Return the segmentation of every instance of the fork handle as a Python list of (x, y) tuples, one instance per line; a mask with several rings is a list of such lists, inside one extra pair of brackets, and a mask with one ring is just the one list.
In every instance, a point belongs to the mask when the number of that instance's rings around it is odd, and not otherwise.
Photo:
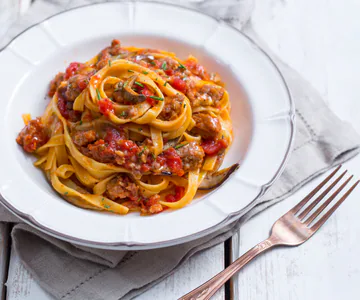
[(178, 299), (179, 300), (207, 300), (211, 298), (219, 288), (223, 285), (235, 274), (243, 267), (249, 262), (260, 254), (273, 247), (277, 244), (275, 242), (270, 236), (269, 238), (258, 244), (240, 257), (229, 266), (218, 274), (194, 290)]

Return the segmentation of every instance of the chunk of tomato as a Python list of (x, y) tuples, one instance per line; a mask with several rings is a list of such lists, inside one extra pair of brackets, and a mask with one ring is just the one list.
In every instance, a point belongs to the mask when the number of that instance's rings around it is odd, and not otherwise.
[(142, 170), (140, 171), (144, 173), (150, 171), (151, 167), (150, 165), (149, 167), (149, 165), (145, 163), (146, 164), (142, 164), (140, 169)]
[(212, 140), (208, 139), (210, 140), (204, 140), (201, 144), (202, 147), (205, 153), (210, 156), (218, 154), (219, 151), (223, 149), (227, 148), (228, 144), (224, 139), (216, 140)]
[(166, 195), (165, 197), (165, 201), (168, 202), (176, 202), (178, 201), (184, 196), (185, 192), (185, 188), (180, 186), (175, 186), (175, 195), (171, 194)]
[(114, 113), (114, 109), (113, 104), (110, 99), (106, 98), (104, 98), (98, 101), (100, 102), (98, 103), (100, 112), (101, 113), (106, 116), (109, 116), (110, 113)]
[(168, 70), (165, 70), (166, 75), (170, 76), (174, 75), (174, 70), (170, 69), (166, 69)]
[(147, 86), (143, 86), (145, 87), (141, 90), (141, 94), (145, 95), (146, 97), (146, 102), (153, 106), (157, 104), (157, 100), (150, 97), (154, 95), (154, 94)]
[(174, 195), (170, 194), (169, 194), (165, 196), (165, 201), (168, 202), (176, 202), (177, 201)]
[(176, 186), (175, 189), (175, 198), (179, 200), (184, 196), (185, 192), (185, 188), (181, 186)]
[(133, 141), (129, 140), (122, 140), (119, 142), (120, 146), (120, 150), (124, 152), (129, 156), (136, 155), (139, 151), (139, 147)]
[(78, 70), (83, 66), (83, 64), (78, 62), (73, 62), (69, 64), (69, 65), (66, 69), (65, 74), (65, 78), (66, 80), (73, 76), (73, 75), (77, 74)]
[(180, 157), (177, 153), (174, 148), (170, 148), (166, 150), (161, 154), (166, 158), (166, 165), (170, 168), (171, 172), (175, 173), (176, 175), (181, 176), (184, 174), (182, 161)]
[(183, 93), (185, 93), (187, 89), (187, 86), (185, 81), (178, 77), (176, 77), (172, 79), (171, 83), (172, 87), (179, 91)]

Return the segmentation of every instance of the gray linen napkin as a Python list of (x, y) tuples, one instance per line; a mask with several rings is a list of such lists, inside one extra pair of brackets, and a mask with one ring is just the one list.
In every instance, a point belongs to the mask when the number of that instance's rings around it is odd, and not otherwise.
[[(191, 256), (197, 252), (223, 242), (237, 232), (240, 225), (252, 216), (279, 201), (284, 199), (316, 176), (349, 159), (359, 152), (360, 137), (350, 125), (338, 119), (328, 108), (317, 92), (293, 70), (276, 58), (254, 33), (248, 21), (253, 5), (251, 0), (221, 2), (217, 1), (189, 1), (184, 4), (223, 18), (240, 29), (247, 22), (243, 31), (257, 41), (273, 58), (282, 72), (291, 91), (296, 107), (297, 127), (295, 137), (295, 144), (289, 161), (282, 175), (257, 205), (238, 220), (219, 231), (208, 236), (188, 243), (162, 249), (124, 252), (94, 249), (71, 244), (58, 240), (38, 231), (23, 223), (16, 224), (12, 232), (13, 244), (23, 263), (43, 288), (59, 299), (131, 299), (170, 275)], [(28, 15), (17, 23), (9, 32), (8, 39), (21, 29), (58, 11), (81, 4), (87, 3), (87, 1), (58, 1), (54, 0), (47, 2), (38, 0)], [(0, 221), (20, 221), (0, 207)], [(305, 158), (312, 161), (310, 165), (303, 162)]]

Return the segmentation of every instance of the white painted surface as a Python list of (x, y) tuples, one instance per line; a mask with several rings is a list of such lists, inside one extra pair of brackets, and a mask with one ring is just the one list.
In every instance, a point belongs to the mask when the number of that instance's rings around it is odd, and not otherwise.
[(5, 293), (4, 288), (4, 283), (6, 282), (7, 270), (8, 259), (9, 247), (10, 238), (9, 235), (10, 226), (11, 225), (0, 222), (0, 297), (3, 297)]
[[(281, 57), (297, 70), (317, 88), (335, 112), (342, 118), (352, 123), (356, 129), (360, 132), (360, 120), (358, 116), (360, 109), (360, 43), (358, 39), (360, 31), (360, 1), (354, 0), (341, 1), (331, 0), (314, 1), (310, 0), (258, 0), (255, 16), (255, 25), (260, 34)], [(235, 288), (235, 300), (266, 300), (317, 300), (358, 299), (360, 291), (360, 242), (359, 237), (360, 228), (359, 207), (360, 189), (357, 189), (320, 231), (309, 241), (297, 248), (279, 248), (260, 257), (250, 264), (239, 274)], [(221, 270), (223, 263), (223, 244), (192, 259), (172, 276), (137, 299), (173, 299), (190, 290)], [(287, 200), (267, 210), (246, 223), (240, 231), (240, 253), (244, 252), (266, 237), (273, 222), (290, 208), (319, 183), (320, 179), (309, 184)], [(8, 283), (8, 299), (49, 299), (43, 297), (36, 283), (32, 282), (31, 296), (16, 296), (11, 292), (15, 289), (26, 290), (25, 282), (16, 286), (13, 280)], [(360, 175), (360, 156), (345, 164), (354, 174)], [(13, 254), (12, 265), (14, 269), (20, 268)], [(214, 299), (224, 299), (223, 292)]]
[(40, 300), (50, 300), (55, 299), (48, 294), (35, 282), (33, 278), (30, 274), (21, 263), (18, 255), (13, 250), (10, 257), (10, 261), (7, 284), (6, 282), (7, 290), (6, 299), (17, 300), (29, 300), (33, 299)]
[[(242, 272), (237, 276), (235, 288), (235, 299), (273, 300), (292, 299), (316, 300), (321, 299), (331, 300), (344, 299), (356, 299), (360, 292), (359, 282), (360, 278), (360, 244), (358, 237), (360, 226), (358, 211), (359, 206), (357, 202), (360, 196), (360, 189), (357, 189), (344, 203), (327, 223), (317, 234), (304, 244), (296, 248), (279, 248), (268, 252), (261, 256), (244, 268)], [(271, 208), (257, 216), (244, 225), (240, 231), (241, 236), (239, 249), (241, 254), (262, 240), (266, 238), (272, 225), (278, 218), (292, 207), (320, 182), (318, 179), (282, 203)], [(356, 173), (356, 169), (349, 165), (349, 169)]]
[[(176, 299), (187, 293), (201, 284), (222, 270), (224, 266), (224, 245), (221, 244), (211, 249), (209, 249), (199, 255), (195, 255), (178, 270), (174, 274), (135, 299), (139, 300), (154, 300), (152, 299), (167, 300)], [(47, 293), (35, 282), (33, 278), (21, 263), (16, 253), (12, 251), (11, 255), (7, 287), (7, 300), (53, 300), (54, 298)], [(212, 298), (215, 300), (225, 300), (224, 289), (222, 289)]]
[[(136, 298), (136, 300), (152, 300), (156, 299), (161, 300), (168, 300), (177, 299), (187, 293), (194, 289), (224, 269), (224, 243), (217, 246), (193, 257), (174, 274), (174, 275), (167, 278), (162, 282), (145, 293)], [(221, 300), (225, 299), (224, 288), (223, 288), (212, 298), (215, 300)]]
[[(285, 1), (257, 1), (254, 22), (256, 29), (276, 53), (297, 70), (317, 88), (330, 106), (341, 118), (350, 122), (360, 133), (360, 118), (358, 117), (360, 109), (360, 54), (360, 44), (358, 38), (360, 31), (360, 1), (343, 1), (327, 0), (317, 1), (307, 0), (297, 1), (293, 0)], [(359, 236), (360, 228), (359, 207), (360, 189), (358, 188), (319, 232), (310, 240), (300, 247), (276, 249), (260, 257), (246, 267), (235, 280), (235, 300), (271, 300), (296, 299), (316, 300), (359, 299), (360, 287), (360, 243)], [(240, 229), (240, 247), (234, 243), (234, 248), (242, 254), (267, 236), (274, 221), (288, 210), (319, 183), (320, 179), (309, 184), (287, 200), (265, 211), (248, 222)], [(359, 156), (344, 165), (353, 173), (360, 177), (360, 158)]]

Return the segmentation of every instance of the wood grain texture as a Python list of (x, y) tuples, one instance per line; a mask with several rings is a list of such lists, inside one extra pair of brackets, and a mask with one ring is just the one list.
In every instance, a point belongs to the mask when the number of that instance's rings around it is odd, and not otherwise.
[[(360, 119), (358, 115), (360, 108), (359, 96), (360, 60), (359, 52), (360, 44), (354, 37), (360, 34), (360, 21), (358, 17), (360, 10), (360, 2), (354, 0), (342, 2), (331, 0), (314, 1), (310, 0), (296, 1), (285, 1), (267, 0), (257, 2), (253, 23), (259, 34), (281, 58), (306, 78), (321, 94), (335, 113), (343, 119), (349, 121), (360, 133)], [(360, 292), (360, 241), (357, 236), (360, 231), (359, 207), (360, 190), (358, 187), (353, 193), (315, 236), (303, 245), (296, 248), (278, 248), (261, 256), (242, 270), (234, 281), (234, 299), (256, 300), (295, 299), (318, 300), (357, 299)], [(319, 183), (320, 179), (309, 184), (291, 197), (256, 216), (242, 227), (238, 237), (233, 238), (233, 251), (238, 255), (243, 253), (266, 237), (274, 221), (296, 203)], [(358, 177), (360, 176), (360, 156), (344, 164), (348, 169)]]
[[(168, 300), (177, 299), (203, 283), (224, 269), (224, 243), (217, 246), (207, 250), (192, 257), (179, 270), (159, 284), (137, 298), (135, 299), (144, 300), (151, 300), (156, 299), (163, 300)], [(212, 299), (217, 300), (221, 300), (225, 299), (224, 292), (224, 287), (216, 293)]]
[(7, 275), (7, 271), (9, 256), (10, 244), (9, 246), (10, 240), (9, 236), (10, 228), (10, 224), (0, 223), (0, 295), (1, 299), (5, 299), (5, 288), (4, 284), (6, 280)]
[[(360, 120), (358, 116), (360, 109), (360, 43), (357, 39), (360, 32), (360, 1), (354, 0), (341, 2), (333, 0), (304, 1), (286, 0), (258, 0), (253, 20), (256, 29), (273, 50), (315, 86), (334, 111), (342, 118), (352, 123), (356, 129), (360, 132)], [(243, 269), (234, 282), (234, 300), (280, 300), (295, 299), (318, 300), (357, 299), (360, 292), (360, 240), (357, 235), (360, 231), (359, 205), (360, 189), (357, 189), (320, 231), (308, 242), (298, 248), (279, 248), (260, 257)], [(173, 275), (142, 295), (137, 299), (174, 299), (194, 288), (221, 270), (224, 262), (223, 244), (192, 258)], [(240, 236), (233, 238), (233, 253), (243, 253), (267, 236), (273, 222), (297, 202), (321, 180), (311, 183), (285, 201), (265, 211), (245, 224), (239, 232)], [(12, 252), (8, 285), (8, 299), (51, 299), (33, 280), (20, 264), (17, 256)], [(360, 156), (344, 165), (360, 176)], [(222, 290), (214, 299), (224, 299), (224, 294)]]
[[(180, 269), (160, 283), (135, 299), (142, 300), (151, 300), (156, 299), (163, 300), (169, 300), (176, 299), (204, 282), (222, 270), (224, 266), (224, 244), (216, 246), (190, 258)], [(11, 254), (7, 287), (7, 300), (53, 300), (54, 298), (46, 292), (35, 282), (33, 278), (21, 263), (16, 253), (12, 250)], [(215, 300), (225, 300), (223, 288), (212, 298)]]
[[(357, 211), (359, 206), (357, 202), (360, 196), (360, 189), (357, 189), (320, 230), (317, 234), (304, 244), (295, 248), (277, 248), (259, 257), (243, 269), (234, 280), (235, 282), (234, 299), (259, 300), (296, 299), (316, 300), (321, 299), (333, 300), (342, 299), (357, 299), (354, 295), (359, 294), (360, 290), (359, 282), (360, 278), (360, 260), (358, 255), (360, 251), (360, 242), (357, 237), (360, 229), (360, 224)], [(283, 202), (263, 212), (245, 224), (240, 231), (239, 252), (243, 253), (262, 240), (266, 238), (274, 221), (287, 211), (301, 199), (321, 181), (317, 180)], [(360, 168), (360, 160), (358, 156), (357, 164)]]
[(34, 299), (39, 300), (51, 300), (55, 299), (46, 292), (35, 282), (33, 278), (30, 274), (21, 263), (19, 258), (15, 251), (11, 250), (8, 278), (6, 285), (7, 285), (7, 295), (6, 299), (19, 300), (30, 300)]

